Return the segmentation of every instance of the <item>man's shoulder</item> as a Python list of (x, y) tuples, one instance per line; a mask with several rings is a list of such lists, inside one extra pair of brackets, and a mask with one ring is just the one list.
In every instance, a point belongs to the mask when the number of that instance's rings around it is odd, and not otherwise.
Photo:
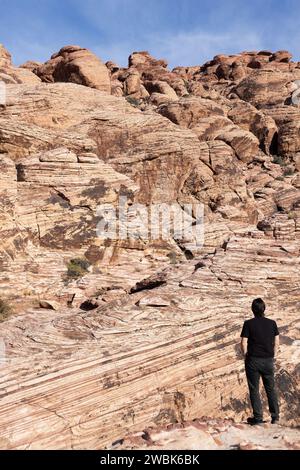
[(274, 325), (276, 325), (276, 321), (270, 318), (264, 317), (264, 318), (267, 322), (271, 324), (272, 323)]

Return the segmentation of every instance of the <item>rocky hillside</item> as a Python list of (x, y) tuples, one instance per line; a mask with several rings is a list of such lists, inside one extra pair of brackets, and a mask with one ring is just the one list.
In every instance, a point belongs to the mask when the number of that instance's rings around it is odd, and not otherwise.
[[(242, 322), (249, 316), (252, 298), (260, 295), (266, 300), (269, 315), (279, 323), (282, 342), (277, 364), (277, 380), (282, 406), (282, 425), (299, 426), (300, 182), (300, 109), (298, 102), (300, 63), (292, 62), (289, 52), (247, 52), (230, 56), (221, 55), (201, 66), (177, 67), (170, 72), (165, 61), (152, 58), (148, 52), (133, 52), (125, 69), (111, 62), (104, 63), (90, 51), (76, 46), (65, 46), (44, 64), (29, 62), (15, 68), (8, 51), (0, 45), (0, 80), (5, 83), (6, 98), (0, 106), (0, 339), (5, 344), (6, 362), (0, 365), (0, 434), (2, 447), (16, 449), (65, 448), (104, 448), (116, 439), (149, 426), (163, 426), (205, 416), (243, 419), (250, 413), (243, 367), (237, 345)], [(96, 233), (99, 203), (117, 207), (120, 196), (127, 196), (127, 210), (134, 204), (173, 204), (183, 213), (185, 204), (204, 204), (204, 245), (196, 248), (191, 240), (171, 236), (166, 240), (143, 237), (102, 239)]]

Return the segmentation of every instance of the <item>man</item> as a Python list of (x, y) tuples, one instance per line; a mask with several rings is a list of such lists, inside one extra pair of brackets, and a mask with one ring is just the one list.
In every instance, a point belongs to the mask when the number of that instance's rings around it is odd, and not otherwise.
[(245, 367), (249, 390), (251, 403), (253, 410), (253, 417), (247, 419), (249, 424), (253, 425), (263, 423), (263, 414), (261, 401), (259, 391), (259, 385), (260, 377), (262, 377), (263, 384), (267, 395), (272, 424), (276, 424), (279, 419), (279, 409), (277, 396), (275, 388), (274, 373), (274, 356), (276, 357), (279, 347), (279, 334), (276, 322), (264, 316), (265, 308), (265, 303), (260, 297), (252, 302), (252, 309), (254, 318), (244, 322), (243, 328), (241, 334), (241, 349), (245, 359)]

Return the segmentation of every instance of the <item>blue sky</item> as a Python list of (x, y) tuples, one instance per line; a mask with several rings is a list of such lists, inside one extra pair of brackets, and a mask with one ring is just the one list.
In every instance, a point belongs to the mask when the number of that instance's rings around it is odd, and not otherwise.
[(295, 60), (300, 60), (300, 0), (59, 0), (0, 0), (0, 41), (12, 54), (14, 63), (18, 65), (27, 60), (35, 60), (44, 61), (63, 46), (69, 44), (77, 44), (91, 49), (105, 61), (112, 60), (123, 66), (127, 64), (128, 55), (134, 50), (147, 50), (157, 58), (165, 58), (171, 67), (178, 65), (199, 65), (219, 53), (233, 53), (245, 50), (267, 50), (289, 49), (293, 54)]

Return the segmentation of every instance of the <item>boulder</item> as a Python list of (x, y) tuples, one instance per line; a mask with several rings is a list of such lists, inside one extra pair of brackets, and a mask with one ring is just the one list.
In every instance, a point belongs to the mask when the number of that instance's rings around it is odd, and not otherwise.
[(111, 87), (109, 73), (107, 68), (96, 55), (87, 49), (76, 46), (65, 46), (56, 53), (51, 56), (50, 60), (35, 69), (35, 73), (45, 82), (71, 82), (87, 86), (107, 93), (111, 93)]

